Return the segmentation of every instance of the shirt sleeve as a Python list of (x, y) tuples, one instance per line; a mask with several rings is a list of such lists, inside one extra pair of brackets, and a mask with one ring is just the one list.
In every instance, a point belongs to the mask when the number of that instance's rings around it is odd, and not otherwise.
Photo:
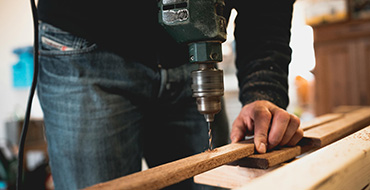
[(288, 91), (288, 67), (291, 60), (291, 54), (292, 50), (289, 46), (291, 33), (290, 32), (293, 6), (294, 0), (284, 0), (246, 1), (234, 0), (233, 7), (237, 10), (238, 14), (235, 23), (236, 63), (240, 92), (239, 98), (243, 105), (250, 103), (257, 100), (267, 100), (282, 108), (286, 108), (289, 102)]

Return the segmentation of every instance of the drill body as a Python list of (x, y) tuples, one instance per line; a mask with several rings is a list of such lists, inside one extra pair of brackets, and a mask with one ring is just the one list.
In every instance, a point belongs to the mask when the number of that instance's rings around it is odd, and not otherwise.
[(214, 121), (214, 115), (218, 113), (221, 109), (221, 98), (224, 94), (223, 75), (223, 71), (217, 68), (217, 62), (222, 62), (222, 50), (221, 45), (226, 39), (226, 20), (223, 16), (224, 0), (160, 0), (159, 4), (159, 22), (172, 37), (179, 43), (183, 43), (188, 44), (189, 50), (189, 63), (199, 64), (199, 69), (192, 72), (192, 78), (193, 82), (192, 87), (193, 91), (193, 95), (196, 99), (198, 111), (205, 116), (206, 121), (209, 123)]

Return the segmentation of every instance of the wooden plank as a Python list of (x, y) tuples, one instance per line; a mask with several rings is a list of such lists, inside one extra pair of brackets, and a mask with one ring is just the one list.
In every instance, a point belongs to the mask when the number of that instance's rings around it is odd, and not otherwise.
[(126, 176), (110, 181), (92, 186), (93, 187), (85, 188), (89, 190), (97, 189), (101, 190), (120, 189), (159, 189), (179, 182), (192, 177), (200, 173), (204, 172), (222, 165), (239, 159), (245, 157), (254, 153), (254, 143), (244, 142), (231, 144), (195, 155), (172, 162)]
[(269, 168), (284, 162), (288, 160), (292, 159), (301, 154), (301, 148), (300, 146), (296, 146), (294, 147), (286, 147), (268, 152), (264, 154), (254, 154), (247, 157), (241, 159), (231, 164), (232, 165), (236, 165), (242, 167), (265, 169)]
[(370, 125), (368, 127), (334, 143), (293, 162), (268, 173), (250, 182), (241, 188), (250, 190), (257, 189), (276, 189), (276, 187), (287, 190), (306, 189), (364, 189), (369, 186), (370, 180)]
[[(306, 152), (311, 151), (326, 145), (329, 141), (324, 144), (318, 143), (316, 138), (311, 136), (312, 139), (306, 137), (302, 139), (298, 146), (274, 150), (269, 152), (265, 154), (256, 154), (240, 159), (230, 164), (234, 165), (227, 168), (232, 172), (230, 168), (241, 168), (245, 167), (254, 168), (265, 169), (278, 166), (282, 163), (292, 159)], [(346, 111), (347, 113), (345, 117), (342, 113), (338, 119), (336, 119), (329, 122), (324, 121), (323, 125), (316, 125), (317, 128), (321, 128), (321, 126), (333, 126), (328, 129), (324, 130), (325, 134), (329, 134), (328, 138), (331, 141), (335, 141), (336, 138), (343, 138), (344, 133), (340, 131), (347, 130), (348, 127), (352, 133), (363, 127), (367, 125), (366, 120), (369, 125), (370, 123), (369, 119), (370, 117), (370, 107), (364, 107), (353, 110), (351, 106), (351, 111), (355, 113), (351, 114), (350, 115), (350, 111)], [(208, 172), (197, 176), (195, 178), (198, 183), (200, 183), (217, 186), (218, 185), (217, 181), (223, 181), (227, 177), (224, 175), (215, 176), (220, 172), (212, 173), (214, 171), (212, 170)], [(243, 178), (246, 181), (252, 180), (250, 178), (246, 177), (247, 176), (242, 174), (238, 177), (234, 177), (235, 180), (231, 179), (228, 179), (228, 183), (222, 183), (220, 184), (225, 185), (221, 187), (232, 188), (235, 186), (225, 186), (229, 184), (240, 184)], [(304, 133), (308, 133), (307, 131), (314, 130), (316, 128), (308, 127), (310, 128)], [(210, 176), (214, 177), (218, 180), (209, 180)], [(327, 137), (319, 135), (318, 137), (325, 139)], [(333, 139), (333, 133), (337, 136), (337, 137)], [(234, 173), (234, 175), (241, 174), (240, 173)], [(313, 124), (319, 122), (310, 122)], [(334, 125), (330, 125), (335, 121)], [(350, 110), (348, 109), (340, 109), (343, 110)], [(351, 126), (355, 124), (355, 127)], [(247, 174), (250, 176), (253, 174)], [(249, 173), (253, 171), (252, 169)]]
[(286, 147), (280, 150), (275, 150), (271, 152), (264, 154), (256, 154), (249, 156), (228, 164), (200, 174), (194, 177), (194, 181), (197, 183), (213, 186), (216, 186), (226, 188), (233, 188), (240, 187), (246, 184), (250, 181), (267, 173), (276, 169), (283, 165), (287, 161), (293, 159), (298, 156), (302, 154), (302, 152), (307, 152), (308, 150), (312, 150), (312, 147), (302, 146), (296, 146), (294, 147)]
[[(294, 158), (314, 148), (310, 140), (305, 140), (300, 142), (300, 145), (292, 147), (288, 147), (278, 148), (274, 150), (268, 152), (264, 154), (254, 154), (245, 158), (243, 158), (231, 164), (238, 165), (244, 167), (257, 168), (262, 169), (266, 169), (274, 166)], [(343, 118), (343, 114), (337, 113), (335, 114), (331, 113), (329, 114), (325, 114), (305, 123), (302, 123), (300, 127), (305, 131), (336, 120)]]
[(367, 38), (370, 34), (370, 25), (367, 19), (354, 19), (348, 22), (341, 22), (318, 26), (314, 26), (314, 34), (315, 44), (326, 45), (326, 44), (332, 42), (330, 43), (346, 40), (354, 41), (356, 38), (360, 38), (362, 41), (362, 37)]
[(359, 53), (358, 59), (359, 65), (359, 74), (360, 78), (358, 82), (360, 86), (360, 105), (370, 105), (370, 87), (369, 89), (370, 83), (370, 74), (369, 76), (370, 70), (370, 36), (368, 36), (368, 37), (360, 41), (358, 45), (359, 46), (358, 50), (359, 49), (358, 53)]
[(370, 124), (370, 107), (366, 107), (351, 112), (344, 115), (345, 116), (341, 119), (331, 122), (309, 130), (304, 132), (304, 137), (312, 139), (315, 145), (315, 146), (322, 147), (327, 145), (348, 135)]
[[(300, 145), (292, 147), (286, 147), (280, 148), (270, 151), (265, 154), (255, 154), (239, 160), (234, 164), (244, 167), (249, 167), (253, 168), (266, 169), (270, 167), (274, 166), (294, 158), (314, 148), (310, 140), (305, 140), (300, 142)], [(331, 113), (329, 114), (325, 114), (321, 116), (317, 117), (310, 121), (302, 123), (300, 127), (305, 131), (336, 120), (343, 118), (343, 114), (339, 113)]]
[(305, 131), (323, 124), (326, 123), (339, 119), (344, 115), (340, 113), (328, 113), (330, 114), (325, 114), (317, 117), (309, 121), (305, 122), (302, 123), (300, 127), (301, 128)]
[(235, 166), (228, 165), (224, 165), (219, 167), (218, 167), (209, 171), (205, 172), (195, 176), (194, 178), (194, 182), (196, 183), (226, 188), (237, 188), (242, 186), (254, 179), (276, 169), (276, 167), (270, 168), (266, 170), (264, 169), (260, 169), (250, 168)]
[[(334, 115), (336, 114), (327, 114), (312, 122), (306, 125), (306, 130), (304, 134), (304, 139), (300, 142), (298, 146), (292, 147), (288, 147), (281, 149), (277, 149), (270, 151), (265, 154), (255, 154), (237, 161), (239, 166), (256, 168), (265, 169), (276, 165), (294, 158), (299, 155), (316, 148), (320, 148), (327, 145), (356, 131), (370, 124), (370, 107), (364, 107), (345, 114)], [(322, 124), (319, 124), (319, 120), (323, 122)]]
[(333, 113), (343, 113), (343, 114), (351, 112), (365, 107), (367, 106), (363, 106), (349, 105), (342, 105), (344, 106), (339, 106), (333, 109)]
[[(280, 164), (284, 162), (288, 161), (302, 154), (316, 149), (324, 146), (335, 141), (336, 140), (344, 137), (347, 133), (350, 134), (367, 125), (370, 124), (370, 107), (363, 107), (360, 109), (351, 109), (354, 113), (350, 114), (349, 110), (346, 117), (344, 117), (344, 114), (326, 114), (304, 125), (306, 127), (306, 131), (314, 130), (315, 127), (322, 126), (336, 126), (334, 127), (330, 127), (330, 130), (326, 130), (326, 134), (331, 134), (328, 136), (313, 136), (307, 137), (306, 134), (311, 134), (311, 132), (305, 132), (305, 138), (301, 140), (298, 146), (292, 147), (277, 148), (277, 149), (270, 151), (265, 154), (254, 154), (231, 163), (231, 165), (245, 167), (262, 169), (266, 169)], [(318, 138), (321, 138), (326, 141), (323, 143), (318, 142)], [(335, 121), (338, 121), (333, 125), (330, 123)], [(340, 131), (348, 131), (345, 133)], [(223, 178), (223, 176), (219, 176), (219, 178)], [(333, 136), (337, 136), (334, 139)], [(325, 140), (326, 137), (329, 140)], [(320, 121), (322, 122), (320, 125)]]
[[(294, 158), (299, 155), (312, 149), (313, 147), (310, 140), (304, 140), (306, 141), (301, 141), (299, 146), (279, 148), (268, 152), (265, 154), (255, 154), (239, 160), (231, 164), (238, 165), (244, 167), (257, 168), (262, 169), (266, 169), (268, 168), (289, 160)], [(310, 121), (302, 123), (300, 127), (304, 130), (308, 130), (318, 126), (332, 121), (337, 120), (343, 117), (343, 114), (337, 113), (333, 113), (329, 114), (325, 114), (314, 119)]]

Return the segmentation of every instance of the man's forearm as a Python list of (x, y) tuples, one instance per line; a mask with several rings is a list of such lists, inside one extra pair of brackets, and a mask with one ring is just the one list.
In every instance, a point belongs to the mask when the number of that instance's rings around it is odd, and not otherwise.
[(293, 5), (294, 1), (255, 1), (242, 5), (235, 4), (235, 6), (239, 13), (236, 22), (235, 34), (237, 57), (236, 64), (238, 71), (238, 75), (240, 91), (240, 99), (243, 105), (247, 104), (256, 100), (268, 100), (282, 108), (286, 108), (289, 102), (288, 93), (288, 84), (287, 80), (288, 72), (288, 66), (291, 59), (291, 48), (289, 47), (290, 39), (290, 33)]

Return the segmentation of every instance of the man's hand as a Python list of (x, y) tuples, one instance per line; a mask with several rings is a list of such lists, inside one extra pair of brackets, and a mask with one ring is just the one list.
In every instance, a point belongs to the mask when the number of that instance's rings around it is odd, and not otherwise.
[(272, 103), (268, 101), (255, 101), (255, 102), (245, 105), (242, 109), (239, 115), (236, 119), (233, 124), (231, 133), (230, 137), (233, 143), (240, 141), (244, 139), (246, 135), (254, 135), (254, 141), (256, 149), (260, 153), (265, 153), (267, 149), (270, 149), (278, 145), (285, 145), (292, 146), (298, 143), (302, 139), (303, 135), (303, 130), (299, 128), (300, 123), (300, 119), (294, 115), (292, 115)]

